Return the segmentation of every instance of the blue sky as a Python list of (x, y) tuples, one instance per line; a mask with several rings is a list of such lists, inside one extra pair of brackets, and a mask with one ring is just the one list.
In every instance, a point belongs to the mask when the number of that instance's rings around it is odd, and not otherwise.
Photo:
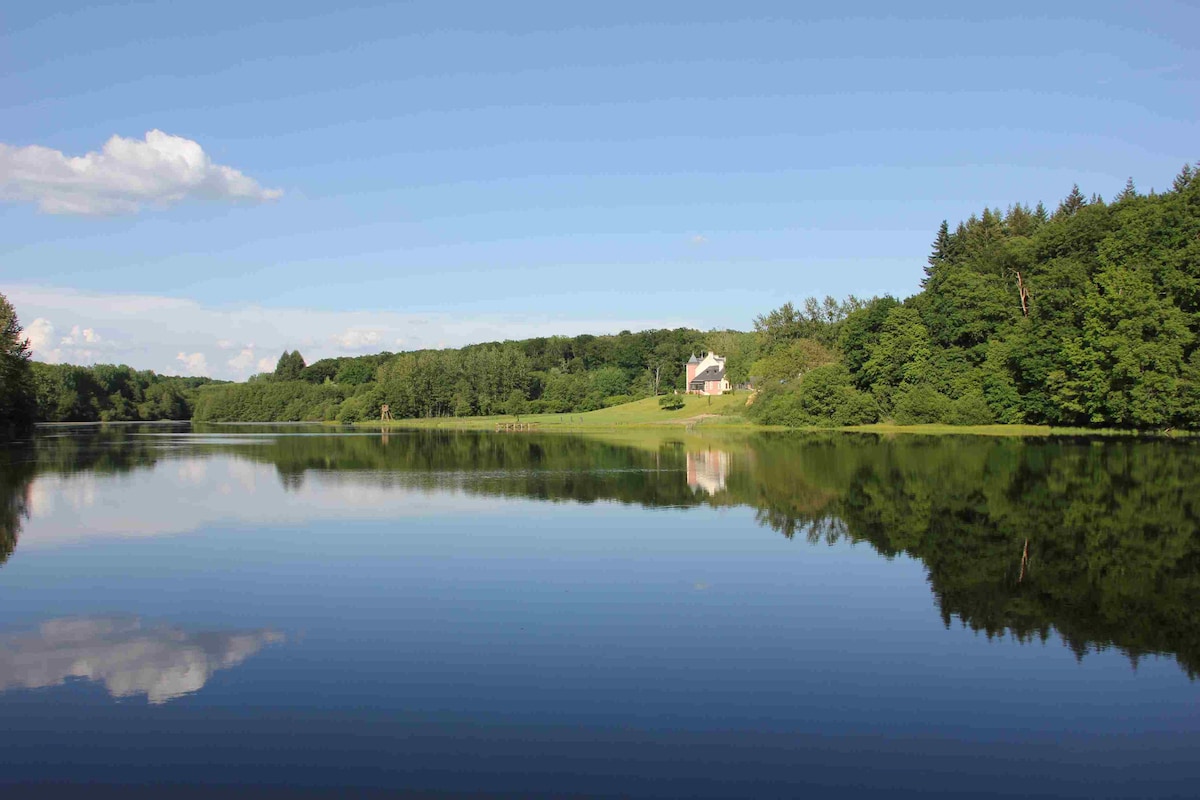
[[(1184, 162), (1200, 158), (1200, 60), (1194, 40), (1200, 9), (1189, 4), (1011, 3), (987, 12), (966, 4), (838, 3), (816, 12), (803, 3), (508, 3), (214, 3), (26, 4), (0, 12), (0, 289), (13, 300), (41, 358), (242, 377), (295, 346), (307, 357), (458, 344), (472, 340), (680, 325), (748, 329), (755, 314), (808, 295), (912, 294), (938, 223), (1017, 201), (1056, 203), (1075, 184), (1109, 198), (1132, 176), (1142, 190), (1166, 187)], [(146, 132), (158, 130), (202, 154), (203, 166), (178, 175), (166, 162), (146, 167)], [(129, 141), (64, 195), (64, 158), (97, 152), (115, 135)]]

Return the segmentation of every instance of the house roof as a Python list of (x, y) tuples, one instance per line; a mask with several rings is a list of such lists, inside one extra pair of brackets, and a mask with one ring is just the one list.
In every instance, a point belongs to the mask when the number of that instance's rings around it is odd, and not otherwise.
[(690, 364), (699, 364), (702, 360), (693, 353), (687, 363)]
[(701, 372), (697, 373), (692, 380), (692, 382), (705, 381), (722, 381), (725, 377), (725, 372), (724, 368), (714, 366), (710, 366)]

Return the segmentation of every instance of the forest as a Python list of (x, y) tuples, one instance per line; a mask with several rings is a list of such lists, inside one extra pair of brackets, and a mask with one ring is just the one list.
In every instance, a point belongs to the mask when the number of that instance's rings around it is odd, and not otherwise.
[(1131, 180), (1111, 202), (1074, 188), (1051, 213), (1042, 203), (985, 209), (952, 227), (944, 221), (936, 233), (919, 292), (903, 300), (889, 296), (789, 302), (755, 319), (752, 332), (677, 329), (483, 343), (461, 348), (323, 359), (308, 365), (299, 351), (283, 352), (275, 370), (239, 383), (165, 377), (116, 365), (84, 367), (30, 363), (13, 307), (1, 303), (4, 344), (0, 374), (0, 428), (32, 421), (194, 419), (198, 421), (355, 421), (377, 419), (385, 403), (395, 418), (582, 412), (683, 389), (685, 363), (690, 354), (713, 350), (727, 357), (730, 382), (754, 392), (745, 413), (754, 422), (795, 427), (856, 425), (876, 422), (960, 424), (1022, 423), (1121, 429), (1200, 429), (1200, 176), (1191, 165), (1183, 167), (1168, 191), (1140, 193)]

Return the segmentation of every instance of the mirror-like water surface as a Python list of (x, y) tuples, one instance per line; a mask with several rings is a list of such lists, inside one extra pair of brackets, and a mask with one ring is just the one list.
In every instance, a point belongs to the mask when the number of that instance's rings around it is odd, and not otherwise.
[(1013, 439), (660, 433), (599, 436), (415, 432), (337, 432), (312, 426), (49, 428), (0, 452), (0, 784), (87, 784), (157, 792), (188, 787), (274, 791), (409, 790), (444, 795), (794, 796), (831, 794), (1119, 797), (1194, 796), (1200, 765), (1200, 447), (1166, 440)]

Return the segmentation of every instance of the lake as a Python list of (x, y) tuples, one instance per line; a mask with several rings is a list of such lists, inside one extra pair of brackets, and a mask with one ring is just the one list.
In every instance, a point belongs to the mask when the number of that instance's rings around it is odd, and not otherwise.
[(1195, 797), (1200, 764), (1200, 446), (1166, 439), (1002, 438), (665, 432), (594, 435), (355, 430), (302, 426), (115, 425), (42, 428), (32, 441), (0, 447), (0, 786), (120, 788), (127, 796), (381, 795), (403, 789), (418, 796), (794, 797), (798, 796)]

